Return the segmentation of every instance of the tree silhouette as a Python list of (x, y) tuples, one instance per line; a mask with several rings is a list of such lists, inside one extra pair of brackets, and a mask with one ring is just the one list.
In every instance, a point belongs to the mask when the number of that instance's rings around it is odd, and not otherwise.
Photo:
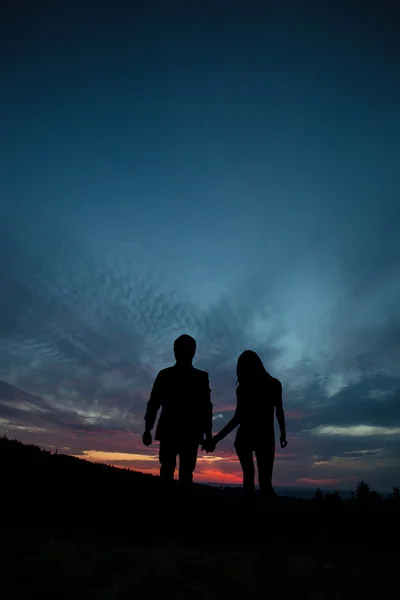
[(381, 503), (382, 499), (381, 495), (376, 491), (374, 490), (372, 490), (369, 497), (370, 502), (375, 505), (379, 505)]
[(342, 499), (338, 491), (333, 491), (335, 492), (328, 492), (325, 496), (326, 501), (327, 501), (330, 506), (338, 506), (342, 504)]
[(369, 484), (363, 480), (361, 480), (356, 487), (355, 496), (357, 500), (364, 501), (370, 498), (371, 492), (371, 488)]

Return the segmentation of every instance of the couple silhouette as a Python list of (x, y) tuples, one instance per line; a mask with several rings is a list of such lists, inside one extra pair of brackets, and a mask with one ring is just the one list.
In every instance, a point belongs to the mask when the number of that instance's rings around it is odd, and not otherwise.
[(174, 479), (177, 457), (179, 457), (179, 485), (182, 492), (191, 489), (199, 446), (208, 453), (215, 451), (217, 444), (238, 426), (234, 446), (243, 471), (243, 488), (248, 498), (255, 496), (255, 471), (253, 453), (256, 458), (260, 491), (267, 498), (276, 496), (272, 484), (272, 477), (275, 453), (274, 415), (275, 411), (280, 430), (280, 448), (287, 447), (285, 420), (282, 402), (282, 384), (267, 372), (259, 356), (251, 350), (244, 351), (238, 358), (237, 367), (236, 410), (232, 418), (224, 428), (213, 437), (212, 432), (213, 409), (208, 373), (195, 368), (192, 364), (196, 351), (196, 340), (185, 333), (174, 341), (175, 365), (161, 370), (155, 379), (145, 415), (145, 429), (142, 442), (148, 447), (152, 442), (152, 432), (160, 407), (161, 411), (154, 438), (159, 441), (160, 480), (165, 491), (169, 490)]

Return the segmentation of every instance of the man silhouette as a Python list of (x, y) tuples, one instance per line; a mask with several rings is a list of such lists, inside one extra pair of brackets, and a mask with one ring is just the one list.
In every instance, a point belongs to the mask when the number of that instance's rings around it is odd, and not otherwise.
[(158, 411), (161, 407), (161, 414), (157, 425), (155, 439), (160, 441), (159, 453), (160, 467), (160, 475), (163, 485), (169, 487), (173, 479), (176, 466), (176, 459), (179, 455), (179, 482), (181, 489), (186, 489), (191, 486), (193, 479), (193, 472), (196, 465), (199, 444), (210, 443), (212, 436), (212, 413), (213, 407), (211, 401), (208, 373), (194, 368), (192, 363), (196, 350), (196, 342), (191, 336), (184, 334), (177, 338), (174, 343), (175, 365), (162, 370), (158, 374), (154, 382), (144, 419), (145, 423), (145, 430), (143, 436), (143, 443), (148, 447), (152, 442), (151, 431), (154, 425)]

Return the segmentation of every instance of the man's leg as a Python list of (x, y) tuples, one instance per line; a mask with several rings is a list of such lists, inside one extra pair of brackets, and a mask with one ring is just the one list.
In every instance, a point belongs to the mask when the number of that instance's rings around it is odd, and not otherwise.
[(253, 453), (251, 449), (238, 447), (240, 448), (236, 448), (236, 452), (240, 462), (243, 472), (243, 488), (246, 495), (249, 499), (253, 498), (255, 495), (255, 482), (254, 484), (255, 472), (253, 458)]
[(179, 481), (180, 489), (185, 492), (191, 489), (193, 481), (193, 473), (195, 469), (197, 460), (198, 448), (199, 447), (198, 443), (189, 442), (190, 443), (183, 443), (179, 450)]
[(167, 493), (171, 489), (175, 471), (176, 465), (176, 458), (177, 454), (175, 445), (170, 442), (166, 441), (161, 441), (159, 448), (160, 476), (162, 491)]
[(275, 454), (275, 441), (271, 439), (271, 441), (256, 449), (256, 456), (258, 471), (258, 477), (261, 493), (266, 497), (273, 497), (276, 495), (272, 485), (272, 478)]

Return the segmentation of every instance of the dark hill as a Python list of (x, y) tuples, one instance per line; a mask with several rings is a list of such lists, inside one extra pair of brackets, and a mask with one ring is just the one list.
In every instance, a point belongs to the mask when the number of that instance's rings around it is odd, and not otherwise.
[(38, 447), (0, 438), (2, 533), (2, 590), (6, 599), (41, 597), (68, 599), (77, 595), (85, 598), (118, 600), (133, 597), (149, 600), (160, 597), (173, 600), (190, 598), (204, 600), (244, 597), (256, 600), (264, 598), (368, 598), (374, 588), (387, 595), (397, 583), (399, 516), (398, 503), (395, 499), (385, 500), (369, 493), (362, 499), (345, 502), (336, 496), (318, 497), (313, 501), (280, 498), (278, 505), (263, 507), (260, 501), (250, 507), (243, 503), (240, 490), (221, 489), (196, 484), (192, 499), (181, 499), (175, 492), (167, 504), (161, 497), (158, 477), (88, 462), (72, 457), (42, 450)]
[(368, 502), (344, 501), (332, 495), (324, 499), (306, 500), (280, 498), (277, 504), (263, 507), (260, 499), (250, 508), (243, 502), (241, 490), (232, 488), (221, 489), (197, 484), (191, 499), (181, 499), (175, 492), (168, 503), (160, 495), (159, 477), (91, 462), (66, 455), (54, 453), (4, 437), (0, 441), (1, 482), (3, 503), (7, 516), (6, 525), (15, 528), (42, 528), (70, 533), (80, 531), (100, 537), (185, 536), (208, 539), (212, 536), (222, 540), (233, 539), (290, 539), (293, 544), (319, 544), (321, 539), (341, 542), (348, 537), (361, 542), (374, 536), (382, 539), (392, 534), (399, 521), (398, 502), (390, 502), (372, 494)]

